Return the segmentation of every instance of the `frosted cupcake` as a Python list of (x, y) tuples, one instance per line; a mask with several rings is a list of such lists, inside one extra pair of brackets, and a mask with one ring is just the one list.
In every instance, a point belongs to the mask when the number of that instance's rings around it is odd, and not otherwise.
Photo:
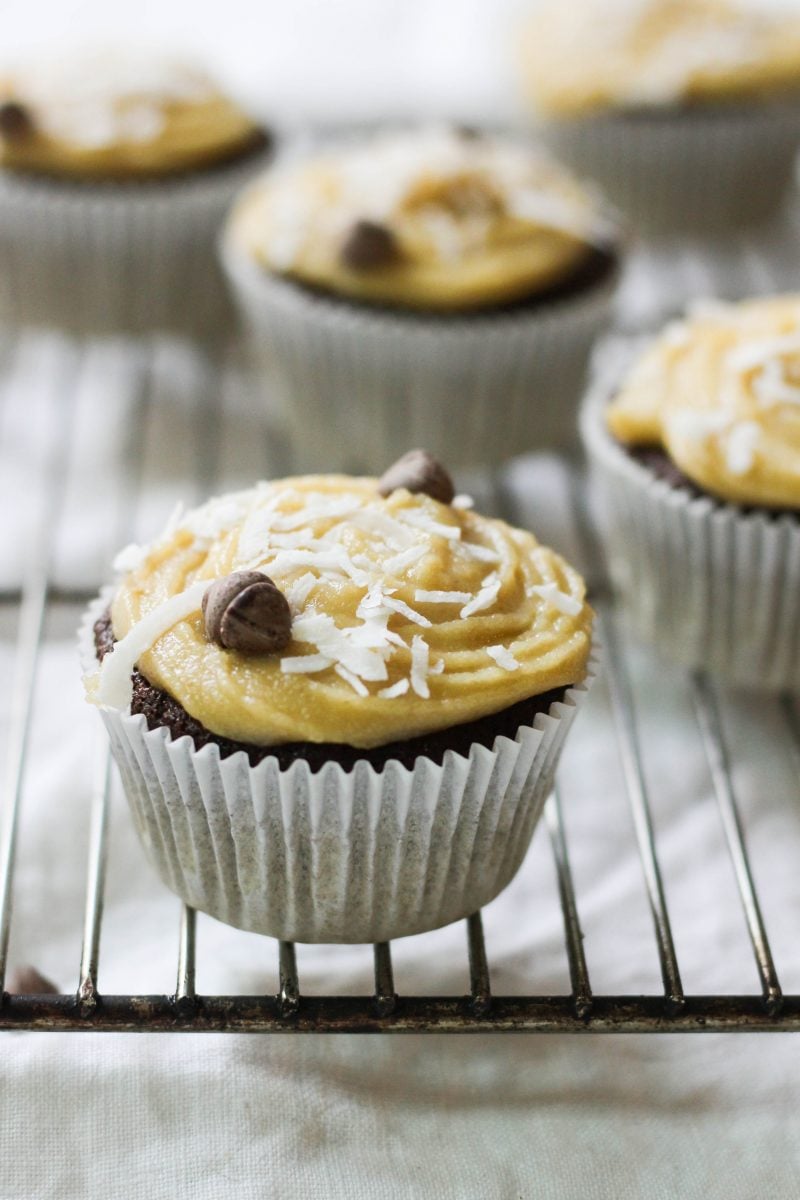
[(218, 270), (214, 243), (222, 217), (236, 191), (263, 163), (268, 136), (202, 72), (184, 64), (136, 54), (101, 53), (28, 65), (0, 77), (0, 320), (60, 327), (80, 333), (141, 332), (165, 328), (193, 333), (214, 332), (231, 316)]
[(538, 7), (525, 44), (525, 85), (541, 116), (543, 136), (570, 165), (593, 176), (643, 230), (705, 229), (756, 221), (775, 213), (787, 196), (800, 135), (800, 19), (790, 13), (730, 0), (584, 0), (578, 5), (546, 0)]
[(710, 668), (735, 684), (773, 689), (800, 687), (800, 520), (800, 295), (705, 307), (685, 322), (670, 326), (636, 364), (614, 399), (595, 396), (584, 414), (584, 437), (606, 501), (608, 546), (613, 577), (635, 629), (668, 657), (694, 667)]
[(587, 687), (592, 619), (579, 575), (529, 534), (472, 512), (465, 497), (455, 497), (447, 471), (423, 452), (413, 452), (378, 479), (332, 475), (289, 478), (215, 500), (173, 521), (151, 546), (124, 553), (121, 581), (95, 602), (83, 630), (82, 646), (88, 697), (100, 707), (144, 847), (165, 882), (190, 904), (236, 926), (295, 941), (380, 941), (433, 928), (473, 913), (497, 894), (517, 872), (550, 787), (562, 743)]
[(267, 390), (280, 393), (292, 425), (301, 469), (358, 468), (389, 458), (410, 441), (422, 443), (456, 466), (496, 463), (532, 447), (563, 443), (574, 437), (575, 409), (591, 344), (609, 318), (616, 271), (613, 230), (592, 195), (542, 153), (503, 139), (450, 129), (429, 129), (375, 136), (269, 172), (247, 189), (233, 210), (224, 239), (223, 260), (245, 320), (262, 352)]

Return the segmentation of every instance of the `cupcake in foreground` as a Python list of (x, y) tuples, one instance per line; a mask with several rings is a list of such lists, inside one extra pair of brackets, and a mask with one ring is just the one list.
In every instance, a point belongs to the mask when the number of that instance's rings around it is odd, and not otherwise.
[(612, 402), (599, 394), (585, 408), (583, 426), (587, 448), (606, 499), (610, 565), (615, 582), (635, 629), (668, 657), (691, 666), (712, 669), (735, 684), (773, 689), (800, 688), (800, 518), (800, 296), (785, 296), (727, 305), (704, 305), (688, 320), (670, 325), (635, 365)]
[(233, 209), (223, 241), (223, 260), (237, 301), (295, 431), (301, 469), (359, 469), (392, 456), (398, 446), (417, 440), (455, 466), (495, 463), (530, 448), (573, 439), (575, 410), (591, 344), (608, 321), (617, 269), (614, 231), (594, 196), (538, 150), (471, 130), (437, 128), (376, 135), (270, 171), (248, 188)]
[(541, 118), (543, 136), (570, 165), (595, 177), (642, 229), (677, 230), (757, 221), (777, 211), (789, 191), (800, 134), (800, 19), (796, 14), (738, 0), (582, 0), (581, 4), (547, 0), (537, 8), (524, 51), (525, 84)]
[(240, 185), (263, 164), (268, 136), (199, 69), (146, 54), (97, 53), (26, 65), (0, 77), (0, 320), (55, 326), (82, 333), (148, 331), (164, 327), (192, 333), (212, 331), (229, 316), (225, 289), (216, 264), (215, 238), (224, 213)]
[(468, 915), (495, 897), (515, 875), (549, 790), (565, 734), (586, 691), (593, 619), (579, 574), (528, 533), (474, 513), (436, 460), (418, 450), (398, 461), (381, 479), (332, 475), (289, 478), (218, 499), (175, 519), (153, 545), (124, 552), (121, 580), (91, 607), (81, 637), (87, 695), (100, 708), (145, 849), (166, 883), (190, 904), (236, 926), (295, 941), (378, 941), (431, 929)]

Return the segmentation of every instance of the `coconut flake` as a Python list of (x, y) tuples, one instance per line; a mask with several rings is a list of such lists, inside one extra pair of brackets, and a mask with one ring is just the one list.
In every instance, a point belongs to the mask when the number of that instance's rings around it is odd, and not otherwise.
[(333, 665), (333, 659), (321, 654), (312, 654), (297, 656), (287, 656), (281, 658), (281, 672), (288, 674), (313, 674), (324, 670)]
[(388, 575), (399, 575), (428, 553), (429, 547), (423, 543), (417, 543), (385, 560), (383, 566)]
[(422, 510), (402, 510), (402, 521), (423, 530), (433, 536), (440, 536), (452, 540), (461, 540), (461, 530), (460, 526), (444, 524), (436, 521)]
[(468, 510), (474, 508), (475, 501), (469, 494), (457, 494), (451, 502), (451, 507), (461, 510)]
[(411, 665), (410, 682), (412, 690), (420, 697), (426, 699), (430, 697), (430, 693), (427, 680), (429, 661), (429, 646), (420, 635), (415, 635), (412, 640), (411, 647)]
[(727, 439), (725, 455), (728, 469), (733, 475), (745, 475), (752, 469), (755, 463), (755, 456), (756, 448), (761, 436), (761, 429), (755, 421), (742, 421), (733, 426)]
[(429, 619), (413, 609), (403, 601), (386, 596), (384, 595), (383, 606), (406, 617), (410, 621), (423, 627), (429, 627), (433, 624)]
[(298, 618), (293, 622), (292, 635), (294, 640), (315, 645), (320, 652), (367, 681), (381, 681), (386, 679), (388, 674), (385, 659), (388, 655), (388, 645), (383, 652), (361, 645), (351, 635), (351, 629), (339, 628), (331, 617), (325, 614), (309, 613)]
[(283, 588), (284, 594), (290, 606), (295, 613), (302, 611), (311, 592), (320, 580), (309, 571), (298, 578), (286, 584)]
[(393, 685), (382, 689), (377, 692), (378, 697), (386, 699), (393, 699), (405, 694), (409, 691), (410, 684), (408, 678), (402, 678)]
[(715, 410), (697, 410), (683, 409), (672, 414), (668, 419), (669, 428), (670, 432), (680, 437), (684, 437), (692, 441), (701, 442), (713, 434), (723, 431), (730, 424), (730, 417), (728, 413)]
[(493, 605), (499, 593), (502, 581), (495, 571), (486, 576), (478, 593), (461, 609), (460, 616), (464, 618), (489, 608)]
[(555, 582), (551, 582), (540, 585), (532, 585), (529, 589), (530, 593), (538, 596), (553, 607), (566, 615), (573, 616), (580, 614), (583, 608), (583, 603), (567, 593), (560, 590)]
[(416, 602), (436, 604), (463, 604), (472, 600), (472, 593), (459, 591), (430, 590), (416, 589), (414, 598)]
[(195, 582), (182, 592), (168, 598), (138, 621), (125, 636), (116, 643), (111, 651), (105, 655), (100, 665), (97, 698), (99, 704), (123, 710), (130, 704), (132, 696), (131, 674), (140, 656), (151, 648), (159, 639), (179, 622), (200, 609), (203, 596), (210, 583), (209, 579)]
[(519, 669), (521, 664), (505, 646), (501, 645), (495, 645), (486, 648), (486, 653), (504, 670), (511, 672)]
[(468, 542), (461, 542), (461, 548), (468, 556), (480, 561), (491, 563), (496, 563), (500, 561), (500, 555), (490, 547), (486, 547), (478, 543)]
[(117, 553), (112, 563), (113, 570), (118, 573), (126, 574), (136, 570), (143, 564), (148, 555), (148, 548), (135, 543), (130, 543)]
[(336, 673), (348, 683), (358, 695), (365, 697), (369, 696), (369, 690), (355, 674), (340, 664), (337, 664), (334, 669)]

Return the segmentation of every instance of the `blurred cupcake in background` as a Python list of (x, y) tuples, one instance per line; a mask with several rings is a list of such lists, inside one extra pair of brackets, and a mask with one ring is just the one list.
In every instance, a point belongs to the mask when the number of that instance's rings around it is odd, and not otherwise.
[(163, 328), (192, 333), (212, 332), (228, 319), (225, 289), (219, 276), (214, 247), (218, 227), (234, 193), (263, 164), (269, 136), (199, 69), (149, 53), (96, 52), (25, 65), (0, 77), (0, 321), (60, 327), (78, 333), (124, 332), (137, 333)]
[(431, 128), (377, 135), (271, 170), (248, 188), (233, 209), (223, 240), (223, 262), (271, 384), (284, 399), (298, 452), (294, 467), (311, 471), (327, 464), (350, 470), (390, 458), (409, 441), (425, 445), (457, 467), (497, 463), (527, 449), (568, 442), (574, 435), (576, 406), (591, 345), (609, 320), (618, 267), (617, 233), (595, 196), (543, 153), (508, 140), (465, 129)]
[(672, 323), (635, 363), (611, 402), (598, 392), (583, 413), (583, 434), (605, 506), (610, 568), (634, 630), (671, 660), (715, 671), (735, 685), (796, 690), (800, 685), (800, 436), (800, 296), (792, 295), (728, 305), (704, 305), (688, 321)]
[(525, 86), (539, 113), (542, 135), (566, 163), (594, 178), (644, 231), (707, 229), (761, 221), (777, 211), (787, 196), (800, 137), (800, 16), (768, 5), (729, 0), (555, 0), (541, 0), (524, 39), (523, 65)]

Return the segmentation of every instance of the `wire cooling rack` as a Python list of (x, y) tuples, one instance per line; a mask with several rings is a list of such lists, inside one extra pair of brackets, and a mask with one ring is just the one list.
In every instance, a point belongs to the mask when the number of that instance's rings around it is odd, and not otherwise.
[[(166, 995), (104, 994), (99, 978), (113, 766), (104, 750), (86, 787), (91, 799), (83, 935), (76, 929), (76, 958), (80, 947), (79, 985), (73, 994), (22, 995), (5, 992), (21, 814), (26, 801), (30, 745), (50, 609), (71, 602), (76, 613), (102, 582), (110, 552), (145, 526), (150, 470), (163, 440), (158, 424), (158, 391), (165, 355), (192, 359), (186, 393), (191, 399), (191, 475), (184, 470), (178, 488), (192, 499), (220, 489), (220, 458), (226, 456), (220, 410), (246, 382), (236, 360), (160, 344), (90, 346), (26, 335), (0, 344), (1, 403), (29, 412), (37, 477), (28, 480), (24, 548), (0, 581), (0, 616), (16, 620), (15, 670), (10, 692), (0, 853), (0, 1029), (143, 1031), (328, 1032), (599, 1032), (800, 1031), (800, 994), (785, 994), (778, 975), (735, 786), (735, 748), (726, 737), (719, 692), (702, 673), (684, 680), (691, 706), (682, 715), (687, 735), (701, 740), (744, 924), (752, 953), (752, 973), (743, 973), (738, 994), (692, 994), (684, 988), (664, 881), (646, 753), (659, 731), (643, 720), (630, 668), (630, 648), (614, 606), (579, 460), (564, 466), (579, 562), (589, 579), (598, 615), (610, 712), (616, 734), (621, 795), (632, 821), (661, 979), (660, 991), (643, 995), (597, 994), (592, 986), (581, 926), (581, 900), (573, 881), (571, 849), (559, 785), (546, 806), (544, 821), (552, 857), (570, 987), (563, 994), (495, 996), (481, 913), (464, 921), (464, 958), (470, 987), (467, 995), (417, 996), (396, 993), (391, 944), (373, 946), (374, 988), (365, 996), (304, 994), (293, 944), (275, 943), (279, 984), (276, 995), (199, 995), (197, 915), (184, 906), (177, 935), (174, 991)], [(781, 234), (769, 231), (756, 242), (741, 241), (702, 259), (694, 248), (652, 248), (636, 256), (623, 290), (618, 325), (630, 331), (653, 325), (694, 295), (751, 293), (781, 288), (788, 270), (786, 248), (795, 230), (794, 217)], [(75, 465), (75, 445), (87, 424), (111, 437), (113, 404), (126, 415), (116, 432), (118, 453), (127, 466), (107, 500), (105, 533), (77, 566), (61, 545), (94, 483), (86, 463)], [(800, 773), (800, 712), (789, 695), (769, 702), (780, 717), (769, 728), (773, 754), (789, 756)], [(525, 523), (515, 486), (505, 474), (489, 482), (489, 498), (500, 515)], [(0, 513), (11, 513), (15, 531), (21, 519), (0, 479)], [(269, 452), (283, 451), (266, 433), (258, 446), (262, 474)], [(104, 396), (83, 386), (93, 371), (104, 379)], [(0, 425), (0, 463), (14, 476)], [(168, 461), (181, 456), (181, 438), (167, 448)], [(776, 853), (797, 856), (800, 845), (776, 847)], [(536, 930), (531, 928), (531, 955), (536, 956)], [(625, 953), (625, 929), (620, 929), (620, 954)], [(124, 391), (125, 404), (107, 392)], [(796, 787), (785, 804), (797, 803)]]

